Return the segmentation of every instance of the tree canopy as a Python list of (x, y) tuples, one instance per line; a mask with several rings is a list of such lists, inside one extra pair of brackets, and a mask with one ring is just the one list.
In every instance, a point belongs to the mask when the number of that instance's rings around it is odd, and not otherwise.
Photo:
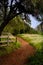
[(43, 0), (0, 0), (0, 22), (2, 20), (0, 27), (0, 36), (4, 28), (9, 22), (9, 21), (15, 17), (16, 16), (22, 13), (25, 13), (25, 18), (26, 16), (26, 14), (31, 14), (37, 17), (38, 17), (38, 15), (43, 13)]

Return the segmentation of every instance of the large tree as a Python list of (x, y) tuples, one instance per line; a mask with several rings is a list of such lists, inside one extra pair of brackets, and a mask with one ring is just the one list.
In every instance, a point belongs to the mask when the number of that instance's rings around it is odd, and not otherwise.
[[(26, 18), (26, 14), (31, 14), (37, 16), (37, 14), (39, 14), (39, 10), (41, 11), (40, 9), (39, 6), (42, 6), (38, 3), (43, 0), (38, 0), (38, 2), (36, 1), (35, 4), (37, 4), (37, 6), (36, 5), (35, 6), (33, 2), (34, 2), (34, 0), (0, 0), (0, 20), (1, 22), (0, 22), (0, 36), (4, 28), (9, 23), (10, 20), (13, 19), (15, 16), (19, 15), (19, 14), (24, 13)], [(39, 6), (38, 5), (39, 4)], [(43, 9), (43, 8), (42, 8)], [(2, 20), (2, 21), (1, 21)]]

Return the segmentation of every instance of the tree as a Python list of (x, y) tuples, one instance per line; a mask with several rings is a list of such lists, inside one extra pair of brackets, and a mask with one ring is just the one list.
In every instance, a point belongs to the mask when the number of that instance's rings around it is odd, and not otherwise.
[[(22, 13), (28, 14), (26, 13), (34, 15), (37, 14), (35, 15), (39, 14), (39, 11), (38, 10), (40, 9), (35, 6), (34, 5), (32, 1), (33, 0), (0, 0), (0, 16), (2, 19), (2, 21), (0, 27), (0, 36), (4, 28), (9, 22), (9, 21), (15, 17), (16, 16)], [(25, 14), (25, 16), (26, 16), (26, 15)]]
[[(31, 1), (32, 0), (26, 0), (28, 1), (24, 0), (0, 0), (0, 13), (2, 14), (0, 14), (3, 18), (3, 21), (0, 26), (0, 36), (4, 28), (8, 23), (8, 22), (16, 16), (22, 13), (22, 12), (27, 13), (31, 14), (30, 13), (32, 14), (33, 12), (33, 7), (34, 7)], [(28, 4), (29, 4), (29, 5), (28, 6)]]

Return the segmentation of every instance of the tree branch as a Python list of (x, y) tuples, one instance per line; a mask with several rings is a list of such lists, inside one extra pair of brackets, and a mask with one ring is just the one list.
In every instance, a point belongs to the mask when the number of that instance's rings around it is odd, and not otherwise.
[(9, 21), (15, 17), (16, 16), (22, 13), (23, 12), (18, 12), (20, 13), (17, 13), (11, 17), (12, 18), (7, 19), (3, 22), (2, 23), (0, 27), (0, 32), (1, 34), (4, 28), (9, 22)]
[[(17, 6), (20, 6), (21, 4), (24, 0), (20, 0), (20, 2), (17, 2), (17, 0), (15, 0), (16, 2), (13, 6), (12, 4), (14, 0), (11, 0), (11, 4), (9, 14), (8, 12), (7, 18), (10, 17), (11, 13), (13, 13), (13, 12), (16, 6), (17, 7), (20, 8), (18, 9), (22, 8)], [(22, 10), (23, 9), (21, 9), (21, 10)]]

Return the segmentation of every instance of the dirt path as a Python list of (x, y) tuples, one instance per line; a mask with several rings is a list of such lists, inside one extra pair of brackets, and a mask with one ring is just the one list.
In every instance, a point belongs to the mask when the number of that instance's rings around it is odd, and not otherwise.
[(0, 57), (0, 65), (25, 65), (28, 57), (34, 54), (35, 53), (35, 49), (31, 46), (25, 41), (22, 39), (18, 37), (18, 39), (17, 37), (18, 41), (20, 41), (22, 46), (20, 47), (22, 48), (17, 49), (19, 50), (14, 51), (11, 53), (4, 56)]

